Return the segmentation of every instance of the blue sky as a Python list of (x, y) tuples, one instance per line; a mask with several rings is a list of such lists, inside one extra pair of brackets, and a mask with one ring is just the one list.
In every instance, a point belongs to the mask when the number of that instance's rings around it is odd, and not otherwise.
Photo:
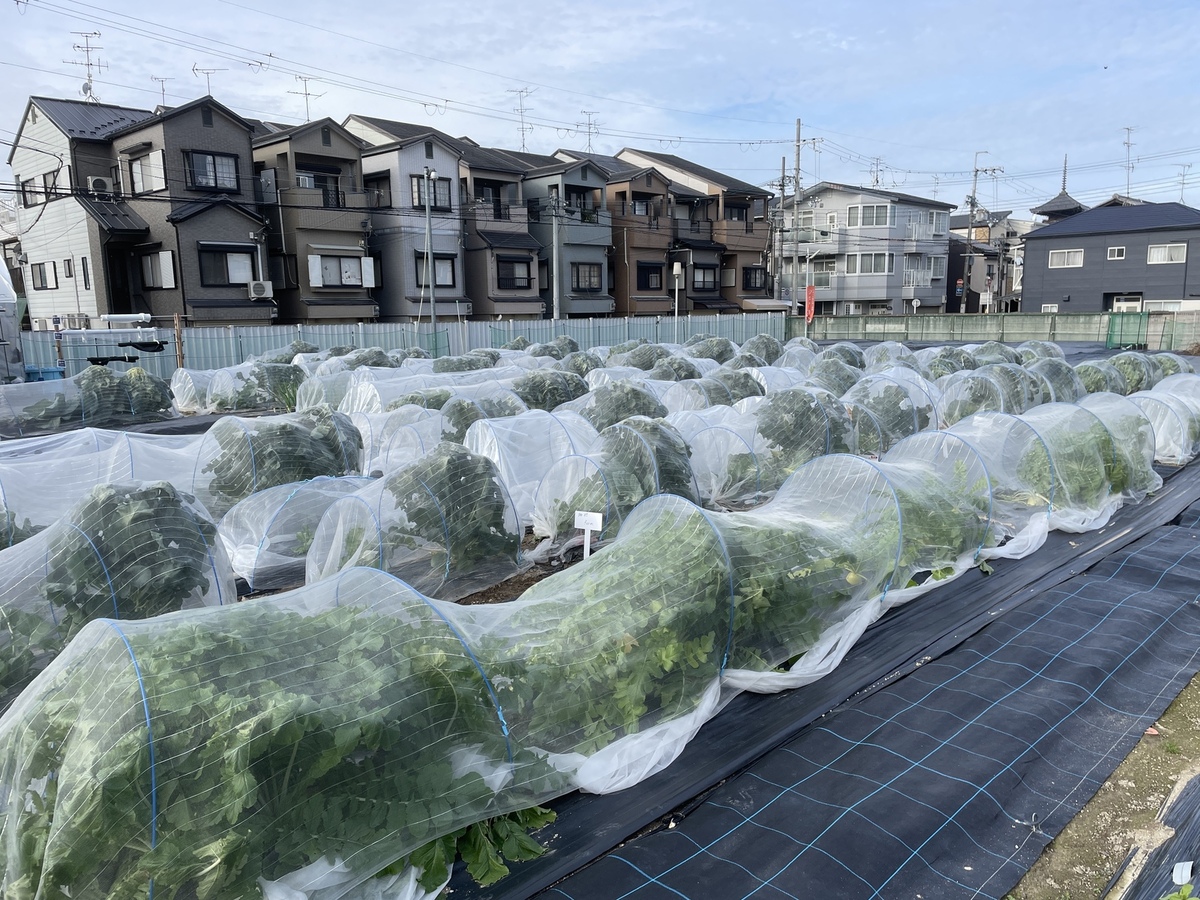
[[(306, 87), (312, 118), (359, 113), (427, 124), (487, 145), (551, 153), (560, 147), (612, 153), (627, 146), (676, 154), (774, 190), (783, 164), (792, 173), (796, 117), (803, 121), (802, 167), (805, 186), (820, 180), (873, 184), (963, 205), (974, 164), (1004, 171), (981, 175), (976, 195), (983, 206), (1020, 215), (1059, 192), (1064, 154), (1069, 156), (1068, 191), (1089, 205), (1126, 191), (1151, 201), (1183, 201), (1200, 208), (1200, 92), (1195, 89), (1195, 48), (1200, 45), (1200, 4), (1191, 0), (1016, 0), (995, 4), (924, 0), (817, 3), (764, 0), (610, 0), (605, 2), (454, 0), (429, 5), (262, 0), (211, 0), (203, 4), (57, 0), (5, 0), (0, 7), (0, 142), (12, 141), (29, 94), (77, 98), (85, 75), (79, 32), (100, 32), (88, 39), (107, 68), (94, 75), (95, 93), (102, 101), (141, 108), (184, 102), (205, 94), (205, 68), (215, 97), (241, 114), (290, 123), (304, 122)], [(526, 132), (516, 109), (524, 102)]]

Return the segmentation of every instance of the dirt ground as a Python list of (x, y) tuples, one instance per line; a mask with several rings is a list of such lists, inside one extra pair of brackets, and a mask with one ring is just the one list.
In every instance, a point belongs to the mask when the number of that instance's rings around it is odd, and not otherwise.
[[(1091, 898), (1117, 899), (1139, 871), (1149, 853), (1171, 835), (1171, 830), (1160, 823), (1161, 814), (1189, 780), (1200, 773), (1200, 676), (1196, 677), (1181, 693), (1087, 805), (1046, 849), (1027, 875), (1008, 896), (1007, 900), (1087, 900)], [(1138, 850), (1120, 878), (1106, 891), (1123, 861), (1134, 847)]]

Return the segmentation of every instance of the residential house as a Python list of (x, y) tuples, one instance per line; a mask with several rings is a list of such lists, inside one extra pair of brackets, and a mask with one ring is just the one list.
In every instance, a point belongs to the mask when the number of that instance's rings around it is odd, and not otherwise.
[(949, 249), (949, 211), (955, 207), (951, 204), (876, 187), (863, 187), (823, 181), (782, 203), (782, 229), (779, 272), (790, 298), (795, 291), (795, 310), (803, 309), (808, 286), (812, 285), (817, 315), (855, 315), (936, 314), (943, 311)]
[(548, 315), (558, 318), (607, 316), (615, 310), (615, 301), (611, 293), (608, 254), (612, 244), (612, 216), (605, 207), (606, 170), (591, 160), (575, 160), (515, 151), (505, 151), (507, 155), (525, 166), (524, 186), (530, 233), (541, 245), (538, 261), (538, 282)]
[(369, 196), (371, 231), (368, 248), (378, 260), (379, 272), (375, 294), (380, 320), (411, 321), (430, 318), (435, 303), (437, 316), (445, 318), (469, 317), (473, 307), (466, 289), (462, 244), (461, 199), (458, 191), (461, 154), (456, 142), (430, 130), (397, 139), (364, 117), (352, 115), (342, 124), (348, 131), (372, 145), (362, 151), (363, 181)]
[[(422, 126), (354, 114), (346, 120), (346, 127), (372, 145), (416, 139), (438, 139), (458, 156), (454, 172), (457, 194), (462, 280), (460, 288), (467, 302), (457, 308), (456, 313), (481, 318), (497, 316), (523, 318), (543, 316), (545, 306), (536, 279), (538, 253), (542, 245), (530, 234), (522, 181), (526, 166), (502, 151), (482, 147), (466, 138), (454, 138)], [(438, 314), (443, 315), (443, 284), (437, 284)]]
[(613, 156), (560, 149), (554, 156), (566, 160), (590, 160), (606, 171), (605, 206), (611, 217), (613, 246), (609, 256), (609, 283), (617, 316), (673, 315), (676, 301), (682, 301), (684, 311), (687, 307), (683, 292), (683, 272), (676, 280), (671, 262), (673, 239), (670, 181), (657, 169), (630, 164)]
[(788, 305), (774, 296), (768, 276), (769, 251), (771, 236), (766, 217), (771, 192), (673, 155), (625, 147), (615, 156), (635, 168), (656, 170), (669, 180), (673, 230), (672, 269), (677, 261), (685, 278), (687, 307), (679, 312), (761, 311), (786, 309)]
[(249, 123), (210, 97), (154, 112), (101, 104), (31, 97), (9, 160), (23, 189), (18, 219), (22, 273), (29, 291), (31, 319), (43, 325), (58, 314), (68, 327), (88, 327), (104, 315), (147, 314), (165, 319), (180, 313), (192, 324), (269, 323), (276, 315), (274, 304), (251, 299), (251, 288), (265, 277), (261, 245), (265, 225), (254, 204)]
[(372, 296), (376, 275), (374, 261), (367, 253), (371, 217), (361, 175), (363, 142), (333, 120), (328, 118), (263, 134), (253, 140), (254, 172), (257, 178), (261, 209), (267, 220), (268, 273), (282, 322), (349, 322), (378, 317), (379, 309)]
[(1200, 249), (1200, 211), (1177, 202), (1103, 205), (1038, 228), (1026, 235), (1023, 286), (1023, 309), (1044, 312), (1165, 311), (1200, 309), (1200, 272), (1188, 262)]
[(952, 232), (949, 237), (949, 249), (947, 276), (944, 280), (944, 310), (949, 313), (980, 313), (1011, 311), (1007, 309), (995, 309), (992, 305), (994, 296), (993, 285), (997, 282), (1000, 263), (1000, 250), (989, 242), (977, 240), (973, 241)]
[[(950, 251), (951, 282), (970, 272), (965, 293), (961, 296), (952, 291), (947, 294), (946, 312), (981, 311), (1014, 312), (1020, 310), (1021, 278), (1023, 267), (1023, 237), (1037, 225), (1033, 221), (1012, 219), (1012, 211), (992, 211), (977, 206), (973, 226), (968, 230), (969, 212), (950, 216), (950, 232), (964, 239), (960, 241), (951, 240)], [(977, 271), (978, 256), (971, 256), (971, 266), (965, 265), (966, 258), (955, 256), (966, 252), (968, 237), (976, 244), (989, 248), (988, 258)]]

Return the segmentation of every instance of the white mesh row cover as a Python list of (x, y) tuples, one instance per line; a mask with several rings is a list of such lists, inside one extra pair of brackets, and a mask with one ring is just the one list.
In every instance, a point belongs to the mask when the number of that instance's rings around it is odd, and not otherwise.
[(289, 363), (244, 363), (237, 366), (222, 368), (213, 372), (208, 384), (206, 412), (213, 413), (262, 410), (276, 412), (287, 412), (296, 410), (297, 394), (300, 386), (307, 376), (305, 370)]
[(214, 517), (221, 517), (236, 503), (254, 492), (319, 476), (342, 476), (361, 473), (361, 438), (348, 416), (321, 407), (302, 412), (254, 418), (227, 416), (220, 419), (205, 433), (196, 450), (193, 482), (195, 494)]
[(89, 453), (110, 447), (123, 432), (85, 427), (80, 429), (30, 437), (7, 439), (0, 442), (0, 462), (24, 458), (59, 455), (68, 456), (77, 453)]
[(590, 390), (594, 390), (600, 386), (628, 380), (640, 380), (648, 377), (648, 373), (643, 370), (631, 366), (615, 367), (606, 366), (601, 368), (591, 370), (584, 376)]
[[(752, 511), (714, 514), (670, 494), (651, 497), (629, 514), (614, 542), (583, 563), (541, 581), (512, 604), (461, 606), (429, 600), (382, 572), (356, 568), (276, 598), (134, 622), (92, 622), (0, 721), (3, 882), (9, 893), (51, 893), (67, 882), (74, 896), (142, 896), (152, 878), (161, 896), (226, 897), (252, 895), (258, 878), (273, 880), (326, 859), (349, 876), (335, 886), (301, 880), (292, 887), (317, 900), (336, 897), (429, 840), (482, 818), (539, 803), (574, 787), (619, 790), (667, 765), (721, 700), (717, 686), (774, 690), (812, 680), (835, 666), (851, 643), (885, 608), (961, 571), (992, 540), (993, 476), (956, 435), (928, 441), (929, 456), (877, 462), (845, 455), (820, 456), (798, 469), (771, 501)], [(1111, 437), (1090, 411), (1056, 403), (1035, 427), (1041, 452), (1016, 459), (1017, 474), (1036, 487), (1088, 496), (1079, 471), (1087, 436), (1111, 443), (1089, 457), (1103, 482), (1112, 459)], [(775, 668), (798, 656), (788, 673)]]
[(243, 579), (252, 592), (293, 588), (305, 583), (306, 559), (322, 516), (335, 501), (372, 483), (370, 478), (359, 476), (331, 477), (320, 476), (303, 482), (279, 485), (256, 492), (235, 504), (217, 523), (217, 532), (234, 574)]
[(922, 367), (927, 377), (934, 381), (953, 373), (977, 368), (979, 364), (971, 354), (961, 347), (942, 346), (918, 349), (914, 353), (915, 359)]
[(353, 370), (346, 370), (340, 372), (324, 375), (308, 375), (301, 383), (297, 390), (295, 410), (300, 411), (322, 405), (337, 409), (353, 381)]
[(217, 539), (215, 526), (195, 501), (164, 482), (128, 482), (96, 486), (52, 525), (16, 546), (0, 551), (0, 708), (6, 708), (16, 694), (87, 622), (99, 618), (143, 618), (196, 605), (219, 605), (236, 601), (232, 572)]
[[(161, 480), (169, 482), (182, 492), (191, 493), (196, 451), (200, 438), (192, 435), (146, 435), (128, 432), (89, 429), (78, 433), (80, 440), (45, 440), (40, 445), (40, 452), (0, 457), (0, 548), (16, 544), (56, 521), (81, 500), (95, 487), (116, 481)], [(42, 440), (31, 438), (12, 442), (16, 444)]]
[[(382, 475), (412, 463), (427, 455), (442, 442), (448, 440), (450, 433), (456, 430), (439, 411), (432, 411), (427, 418), (393, 428), (379, 448), (372, 467), (366, 473), (372, 475)], [(401, 411), (413, 407), (400, 407)]]
[[(468, 391), (469, 386), (478, 385), (482, 389), (505, 387), (514, 379), (524, 374), (524, 370), (508, 367), (504, 369), (489, 369), (460, 373), (414, 375), (405, 373), (403, 367), (398, 370), (389, 370), (393, 376), (385, 378), (363, 378), (363, 370), (356, 370), (352, 383), (338, 407), (340, 411), (350, 414), (357, 412), (380, 413), (411, 403), (428, 406), (439, 406), (451, 393)], [(418, 395), (425, 398), (423, 402), (419, 402), (411, 395)], [(371, 374), (376, 375), (378, 370), (372, 370)]]
[(1045, 402), (1075, 402), (1088, 392), (1076, 370), (1062, 358), (1054, 357), (1042, 357), (1026, 364), (1026, 369), (1043, 377), (1050, 389), (1049, 396), (1045, 397)]
[(1195, 370), (1194, 363), (1187, 358), (1173, 352), (1161, 352), (1152, 354), (1153, 359), (1162, 371), (1164, 379), (1177, 374), (1193, 374)]
[(318, 376), (332, 375), (340, 372), (356, 370), (363, 367), (386, 368), (399, 368), (405, 360), (392, 355), (380, 347), (353, 349), (343, 354), (322, 360), (313, 373)]
[(1000, 387), (1004, 405), (1001, 411), (1019, 413), (1038, 405), (1047, 399), (1043, 394), (1045, 381), (1018, 363), (990, 363), (979, 367), (977, 371), (995, 380)]
[(864, 349), (864, 368), (868, 371), (874, 371), (887, 368), (904, 359), (916, 361), (915, 353), (902, 343), (895, 341), (884, 341), (869, 346)]
[(694, 436), (703, 429), (716, 425), (728, 425), (744, 421), (745, 415), (731, 406), (716, 406), (695, 410), (687, 410), (670, 413), (663, 420), (676, 429), (689, 444), (693, 443)]
[(1108, 360), (1087, 360), (1076, 364), (1074, 368), (1085, 390), (1090, 393), (1099, 392), (1110, 392), (1125, 395), (1129, 393), (1128, 385), (1122, 372)]
[(598, 430), (580, 414), (567, 411), (546, 412), (539, 410), (532, 410), (509, 418), (483, 419), (474, 423), (467, 429), (463, 445), (471, 452), (488, 458), (495, 464), (501, 480), (508, 490), (522, 527), (532, 525), (535, 493), (543, 475), (555, 461), (569, 455), (586, 453), (598, 436)]
[(765, 442), (757, 433), (752, 420), (744, 419), (739, 422), (712, 426), (694, 434), (690, 443), (692, 447), (691, 466), (703, 505), (713, 509), (727, 509), (757, 505), (778, 485), (772, 479), (774, 471), (769, 469), (771, 459)]
[(1158, 452), (1156, 444), (1156, 431), (1153, 421), (1141, 406), (1120, 395), (1106, 392), (1086, 395), (1076, 404), (1095, 414), (1111, 437), (1113, 457), (1109, 464), (1113, 488), (1118, 491), (1123, 502), (1139, 502), (1163, 486), (1162, 476), (1153, 469)]
[(302, 354), (309, 355), (320, 352), (320, 347), (300, 339), (296, 339), (286, 345), (266, 350), (262, 353), (248, 356), (244, 361), (251, 363), (281, 363), (292, 364), (297, 356)]
[(869, 411), (878, 423), (883, 436), (883, 449), (885, 450), (901, 439), (936, 425), (936, 416), (932, 398), (928, 390), (911, 382), (888, 374), (879, 373), (866, 375), (852, 386), (842, 397), (844, 403), (858, 405)]
[(387, 444), (392, 434), (402, 427), (433, 417), (440, 416), (438, 411), (412, 405), (406, 405), (390, 411), (379, 413), (354, 413), (350, 415), (351, 422), (359, 432), (363, 442), (363, 458), (362, 471), (369, 474), (380, 468), (378, 460), (383, 447)]
[(1128, 399), (1137, 406), (1152, 424), (1155, 443), (1155, 461), (1168, 465), (1185, 465), (1200, 451), (1200, 417), (1195, 407), (1187, 402), (1183, 396), (1160, 390), (1160, 385), (1148, 391), (1141, 391), (1131, 394)]
[(965, 345), (962, 349), (970, 353), (979, 366), (1003, 363), (1021, 364), (1023, 355), (1015, 349), (997, 341), (988, 341), (981, 344), (973, 344)]
[(59, 380), (0, 385), (0, 439), (26, 437), (85, 427), (118, 428), (141, 423), (163, 421), (178, 416), (167, 382), (136, 366), (121, 374), (99, 365), (91, 365), (78, 375)]
[(771, 366), (748, 368), (747, 372), (761, 385), (763, 395), (774, 393), (801, 385), (806, 377), (806, 372), (799, 369), (771, 365)]
[(1164, 375), (1162, 368), (1153, 355), (1135, 351), (1125, 351), (1110, 357), (1106, 360), (1120, 371), (1126, 382), (1127, 394), (1150, 389), (1163, 379)]
[(587, 382), (579, 375), (573, 372), (554, 369), (538, 369), (512, 380), (510, 388), (523, 402), (528, 409), (538, 409), (550, 412), (563, 403), (573, 400), (586, 394), (589, 389)]
[(985, 371), (970, 369), (963, 369), (943, 376), (938, 383), (941, 393), (938, 411), (939, 420), (946, 426), (950, 426), (978, 412), (1005, 412), (1006, 398), (1004, 385)]
[(1038, 340), (1030, 340), (1021, 343), (1015, 349), (1020, 355), (1020, 361), (1026, 365), (1030, 365), (1040, 360), (1049, 359), (1065, 360), (1065, 354), (1061, 347), (1054, 342)]
[(458, 444), (444, 442), (420, 459), (331, 503), (317, 526), (305, 564), (306, 580), (311, 584), (353, 566), (368, 566), (387, 571), (428, 595), (453, 601), (509, 578), (518, 571), (522, 532), (507, 491), (490, 459), (473, 454)]
[(642, 500), (657, 493), (671, 493), (699, 503), (698, 489), (689, 458), (691, 450), (681, 435), (664, 420), (633, 417), (603, 430), (587, 454), (568, 456), (552, 464), (535, 491), (532, 528), (535, 535), (551, 539), (551, 546), (576, 535), (574, 516), (577, 511), (601, 512), (604, 527), (594, 538), (603, 541), (615, 536), (625, 516)]
[(171, 375), (170, 386), (176, 408), (179, 412), (195, 414), (205, 412), (207, 408), (209, 386), (216, 369), (202, 369), (178, 368)]
[(816, 357), (816, 353), (808, 348), (800, 346), (788, 346), (774, 365), (781, 367), (793, 368), (801, 372), (806, 373)]

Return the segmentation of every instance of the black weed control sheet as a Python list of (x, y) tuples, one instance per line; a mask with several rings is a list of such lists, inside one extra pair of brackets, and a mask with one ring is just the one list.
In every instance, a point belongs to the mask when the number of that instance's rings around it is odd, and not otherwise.
[(615, 898), (1003, 897), (1200, 667), (1200, 531), (1172, 524), (1200, 494), (1200, 468), (1174, 471), (1155, 498), (1121, 511), (1108, 527), (1086, 535), (1052, 534), (1044, 548), (1025, 560), (1000, 562), (989, 577), (975, 571), (893, 612), (871, 628), (835, 673), (806, 688), (775, 696), (741, 696), (704, 728), (670, 769), (629, 791), (607, 796), (571, 795), (555, 803), (560, 819), (540, 836), (550, 851), (490, 888), (478, 888), (459, 871), (452, 882), (457, 897), (518, 898), (538, 896), (592, 900)]

